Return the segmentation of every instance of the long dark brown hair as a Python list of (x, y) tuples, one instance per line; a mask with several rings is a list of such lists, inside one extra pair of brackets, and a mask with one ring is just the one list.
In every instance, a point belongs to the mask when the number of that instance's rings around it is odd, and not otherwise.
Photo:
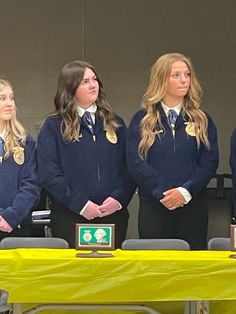
[(76, 91), (84, 77), (84, 73), (86, 68), (90, 68), (96, 76), (99, 84), (99, 90), (98, 97), (96, 101), (97, 109), (96, 115), (103, 120), (103, 126), (105, 130), (112, 132), (116, 132), (117, 128), (121, 125), (116, 121), (115, 114), (112, 110), (103, 90), (103, 85), (94, 67), (87, 62), (77, 60), (72, 62), (67, 63), (62, 69), (59, 77), (57, 87), (57, 91), (54, 98), (55, 113), (61, 116), (63, 120), (62, 131), (64, 139), (68, 141), (74, 141), (79, 140), (80, 130), (80, 119), (77, 108), (78, 105), (76, 101)]

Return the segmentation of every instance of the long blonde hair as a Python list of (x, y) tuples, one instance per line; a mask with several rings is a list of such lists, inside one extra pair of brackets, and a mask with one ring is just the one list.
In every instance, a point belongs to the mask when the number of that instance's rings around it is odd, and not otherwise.
[[(13, 153), (15, 147), (19, 147), (23, 145), (25, 145), (26, 137), (26, 132), (24, 128), (21, 123), (17, 120), (16, 115), (16, 109), (14, 109), (13, 115), (11, 119), (6, 121), (5, 122), (4, 132), (5, 140), (4, 151), (5, 149), (4, 158), (5, 160), (12, 153)], [(7, 86), (9, 86), (12, 90), (13, 92), (13, 88), (10, 82), (6, 80), (2, 79), (0, 79), (0, 92)]]
[(208, 149), (210, 146), (207, 133), (208, 121), (205, 113), (200, 108), (201, 104), (202, 90), (200, 84), (197, 79), (192, 63), (187, 57), (179, 53), (171, 53), (160, 56), (151, 68), (151, 73), (148, 87), (143, 97), (143, 105), (146, 110), (146, 114), (141, 121), (140, 126), (141, 140), (139, 144), (139, 153), (141, 158), (145, 159), (151, 146), (153, 145), (156, 135), (160, 136), (159, 131), (164, 129), (161, 122), (161, 118), (156, 106), (158, 102), (160, 102), (167, 93), (167, 85), (173, 63), (179, 61), (185, 62), (190, 72), (191, 81), (189, 89), (184, 98), (184, 101), (182, 105), (183, 113), (189, 117), (189, 122), (194, 122), (197, 143), (199, 148), (201, 141)]
[(103, 128), (113, 133), (120, 127), (120, 124), (116, 121), (115, 114), (112, 110), (103, 90), (103, 85), (96, 72), (95, 68), (90, 64), (84, 61), (77, 60), (68, 63), (63, 67), (59, 77), (57, 87), (57, 91), (54, 98), (55, 112), (54, 114), (58, 114), (62, 118), (63, 122), (62, 127), (62, 132), (64, 140), (69, 141), (78, 141), (80, 136), (80, 124), (81, 120), (78, 113), (77, 107), (77, 103), (75, 97), (77, 89), (83, 79), (85, 70), (86, 68), (90, 68), (95, 74), (97, 78), (99, 85), (99, 92), (98, 97), (96, 101), (97, 109), (97, 115), (103, 120)]

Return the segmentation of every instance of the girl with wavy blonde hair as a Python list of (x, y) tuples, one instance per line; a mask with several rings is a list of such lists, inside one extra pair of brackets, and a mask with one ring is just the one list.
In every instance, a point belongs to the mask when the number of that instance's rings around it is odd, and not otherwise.
[(5, 151), (4, 158), (7, 158), (12, 152), (13, 154), (13, 148), (15, 147), (19, 147), (23, 144), (25, 144), (26, 137), (26, 133), (24, 128), (21, 123), (17, 120), (16, 113), (16, 109), (14, 99), (13, 88), (10, 82), (6, 80), (2, 79), (0, 79), (0, 94), (7, 86), (11, 91), (9, 98), (10, 97), (8, 100), (6, 95), (0, 95), (0, 111), (4, 110), (3, 107), (5, 105), (9, 102), (13, 104), (12, 109), (6, 110), (5, 111), (5, 117), (2, 121), (0, 117), (0, 131), (5, 133)]
[(170, 53), (159, 57), (152, 67), (149, 84), (144, 97), (143, 109), (138, 111), (134, 116), (128, 129), (127, 142), (127, 160), (129, 172), (138, 185), (140, 202), (139, 221), (139, 234), (141, 238), (179, 238), (187, 241), (192, 249), (205, 249), (207, 236), (207, 205), (205, 195), (206, 186), (217, 169), (219, 156), (218, 155), (217, 132), (214, 123), (209, 115), (201, 110), (200, 104), (202, 91), (190, 60), (181, 53)]
[(156, 108), (156, 104), (163, 99), (167, 91), (167, 85), (173, 63), (179, 61), (184, 62), (188, 67), (191, 80), (189, 88), (186, 94), (183, 98), (182, 108), (183, 114), (187, 114), (190, 122), (194, 122), (194, 126), (196, 134), (196, 139), (199, 147), (201, 141), (208, 149), (210, 144), (207, 135), (207, 128), (208, 124), (206, 114), (201, 110), (200, 105), (202, 93), (201, 87), (198, 81), (191, 61), (183, 55), (179, 53), (171, 53), (162, 56), (156, 61), (152, 67), (149, 85), (145, 94), (144, 95), (144, 103), (143, 105), (147, 112), (140, 125), (141, 135), (141, 139), (139, 147), (139, 151), (142, 158), (146, 158), (148, 151), (152, 145), (159, 130), (164, 128), (162, 127), (160, 115)]
[(16, 109), (14, 97), (13, 88), (10, 82), (6, 80), (0, 79), (0, 240), (7, 236), (30, 236), (30, 225), (23, 222), (31, 218), (31, 211), (38, 201), (40, 196), (40, 188), (38, 184), (36, 153), (36, 143), (26, 132), (24, 128), (18, 120), (16, 116)]

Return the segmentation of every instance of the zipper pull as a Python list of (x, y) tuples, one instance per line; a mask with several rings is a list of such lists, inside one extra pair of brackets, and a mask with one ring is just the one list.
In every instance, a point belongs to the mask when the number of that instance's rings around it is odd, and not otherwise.
[(96, 140), (96, 135), (91, 136), (93, 137), (93, 141), (95, 142)]

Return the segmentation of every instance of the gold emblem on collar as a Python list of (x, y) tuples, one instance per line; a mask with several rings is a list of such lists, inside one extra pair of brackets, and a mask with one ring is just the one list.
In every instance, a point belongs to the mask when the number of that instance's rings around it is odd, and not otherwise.
[(185, 130), (188, 135), (192, 136), (196, 136), (195, 123), (193, 122), (188, 122), (184, 123), (186, 124)]
[(22, 165), (24, 163), (25, 159), (24, 152), (24, 148), (20, 147), (14, 147), (13, 150), (13, 156), (14, 160), (17, 164)]
[(107, 140), (113, 144), (116, 144), (117, 142), (117, 136), (115, 132), (112, 132), (107, 130), (106, 132), (106, 136)]

